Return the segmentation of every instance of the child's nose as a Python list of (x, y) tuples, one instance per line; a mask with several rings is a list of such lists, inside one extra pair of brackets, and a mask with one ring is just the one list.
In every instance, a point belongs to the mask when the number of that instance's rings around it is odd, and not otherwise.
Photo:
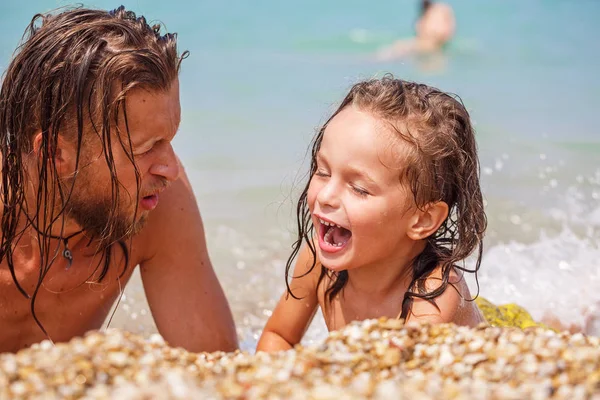
[(331, 181), (323, 187), (319, 192), (317, 196), (317, 200), (321, 207), (328, 207), (335, 208), (339, 207), (339, 198), (337, 194), (337, 189), (334, 182)]

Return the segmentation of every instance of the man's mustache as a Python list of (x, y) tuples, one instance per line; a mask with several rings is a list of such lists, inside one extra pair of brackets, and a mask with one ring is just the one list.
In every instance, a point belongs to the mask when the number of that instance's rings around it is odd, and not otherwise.
[(166, 189), (171, 184), (168, 180), (163, 178), (159, 178), (150, 188), (146, 189), (142, 192), (141, 193), (143, 194), (139, 197), (145, 197), (156, 194), (156, 193)]

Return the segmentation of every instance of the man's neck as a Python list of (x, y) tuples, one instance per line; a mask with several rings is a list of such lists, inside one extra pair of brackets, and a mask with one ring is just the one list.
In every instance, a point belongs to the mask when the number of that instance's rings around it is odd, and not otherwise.
[(36, 217), (33, 213), (23, 210), (22, 216), (19, 221), (17, 232), (22, 232), (22, 235), (15, 237), (13, 245), (18, 241), (20, 249), (32, 255), (38, 251), (40, 247), (40, 241), (44, 241), (50, 249), (58, 249), (62, 252), (67, 248), (71, 251), (80, 246), (80, 243), (89, 239), (84, 231), (78, 224), (73, 221), (61, 216), (49, 228), (48, 224)]
[(54, 239), (65, 240), (65, 239), (69, 240), (79, 234), (84, 232), (78, 224), (74, 223), (64, 223), (60, 221), (62, 218), (53, 223), (51, 228), (48, 228), (46, 224), (40, 223), (34, 218), (28, 217), (27, 229), (31, 230), (34, 235), (36, 234)]

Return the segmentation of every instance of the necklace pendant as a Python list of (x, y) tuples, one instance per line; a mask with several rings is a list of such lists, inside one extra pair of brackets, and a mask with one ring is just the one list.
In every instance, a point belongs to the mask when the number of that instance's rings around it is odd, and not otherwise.
[(65, 248), (63, 252), (63, 257), (67, 260), (68, 266), (67, 264), (66, 270), (69, 270), (72, 264), (73, 260), (72, 254), (70, 250), (67, 248)]

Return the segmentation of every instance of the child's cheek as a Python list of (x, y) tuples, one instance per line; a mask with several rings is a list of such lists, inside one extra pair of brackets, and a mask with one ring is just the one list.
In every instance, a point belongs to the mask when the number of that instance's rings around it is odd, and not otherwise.
[(313, 185), (312, 181), (308, 189), (307, 196), (307, 200), (309, 208), (309, 209), (312, 213), (314, 209), (314, 204), (316, 199), (317, 191), (314, 184)]

